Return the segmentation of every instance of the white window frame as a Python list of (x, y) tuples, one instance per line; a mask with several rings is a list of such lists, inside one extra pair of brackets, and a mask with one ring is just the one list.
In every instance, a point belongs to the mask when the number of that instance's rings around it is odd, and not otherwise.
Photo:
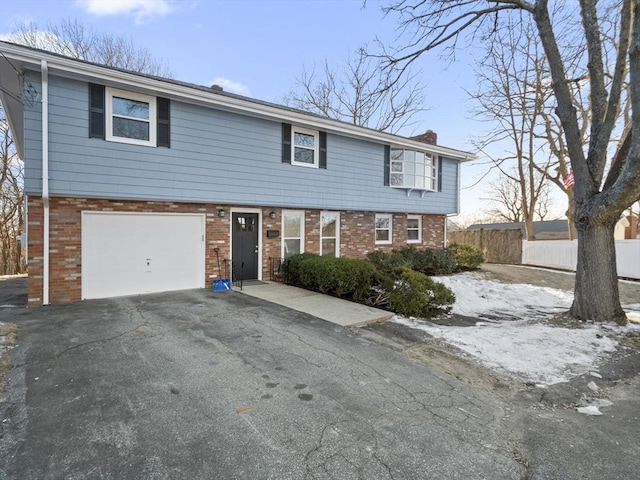
[[(282, 232), (281, 241), (281, 258), (284, 259), (285, 257), (285, 240), (290, 239), (300, 239), (300, 253), (304, 253), (305, 249), (305, 210), (283, 210), (281, 216), (281, 228)], [(300, 216), (300, 228), (299, 237), (285, 237), (285, 216)]]
[[(155, 147), (157, 146), (157, 97), (107, 87), (105, 89), (105, 99), (106, 133), (105, 137), (107, 141)], [(113, 135), (113, 97), (123, 98), (146, 103), (149, 105), (149, 140), (145, 140), (122, 137)], [(136, 118), (131, 119), (138, 121), (145, 121), (144, 119)]]
[[(375, 244), (380, 245), (389, 244), (393, 243), (393, 214), (375, 214), (374, 227), (374, 234)], [(383, 230), (376, 227), (378, 220), (386, 217), (389, 221), (389, 225), (388, 229), (389, 233), (388, 240), (377, 240), (377, 234), (378, 230)]]
[[(389, 165), (389, 186), (393, 188), (397, 188), (427, 191), (437, 191), (438, 185), (438, 160), (437, 155), (426, 151), (400, 148), (396, 148), (392, 147)], [(417, 184), (415, 172), (416, 170), (416, 154), (424, 155), (425, 160), (423, 164), (424, 174), (421, 178), (424, 179), (424, 186)], [(403, 180), (402, 185), (393, 185), (392, 181), (393, 175), (402, 175)], [(393, 151), (403, 151), (401, 160), (398, 159), (394, 160), (393, 155)], [(409, 177), (408, 170), (413, 170), (413, 176), (414, 180), (413, 184), (406, 182)], [(407, 152), (413, 153), (413, 160), (409, 160), (405, 157)], [(397, 167), (399, 163), (402, 167), (402, 171), (394, 171), (394, 163)], [(413, 162), (412, 169), (407, 169), (405, 166)], [(430, 164), (426, 161), (427, 157), (431, 159)]]
[[(322, 211), (320, 217), (320, 246), (319, 251), (321, 256), (324, 254), (323, 249), (323, 241), (325, 238), (330, 239), (332, 238), (335, 239), (335, 248), (334, 255), (336, 258), (340, 256), (340, 213), (338, 212)], [(336, 232), (334, 237), (323, 237), (323, 217), (331, 218), (335, 218)]]
[(407, 215), (407, 221), (410, 220), (418, 220), (418, 228), (417, 226), (418, 234), (418, 239), (409, 239), (409, 230), (415, 231), (417, 229), (409, 229), (408, 222), (407, 225), (407, 243), (412, 243), (416, 244), (418, 243), (422, 243), (422, 216), (420, 215)]
[[(319, 151), (320, 145), (319, 131), (292, 126), (291, 131), (291, 165), (300, 166), (311, 168), (319, 168)], [(308, 150), (313, 150), (314, 154), (313, 158), (314, 162), (313, 164), (302, 162), (297, 162), (295, 159), (295, 148), (302, 148)], [(312, 149), (305, 147), (295, 145), (295, 133), (300, 133), (306, 135), (314, 136), (314, 148)]]

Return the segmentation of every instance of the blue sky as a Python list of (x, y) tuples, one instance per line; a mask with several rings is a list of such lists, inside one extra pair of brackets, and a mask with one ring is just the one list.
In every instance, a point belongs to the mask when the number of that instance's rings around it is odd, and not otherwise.
[[(302, 73), (303, 67), (321, 66), (326, 58), (331, 66), (340, 63), (351, 53), (366, 44), (373, 45), (376, 37), (386, 43), (393, 42), (398, 36), (395, 18), (382, 16), (380, 0), (353, 0), (46, 0), (1, 0), (0, 5), (0, 35), (2, 39), (20, 23), (34, 21), (42, 28), (66, 18), (75, 19), (97, 31), (121, 34), (131, 38), (135, 46), (147, 48), (155, 57), (164, 60), (176, 79), (208, 86), (214, 82), (224, 86), (226, 90), (282, 104), (282, 96), (295, 87), (295, 79)], [(473, 90), (475, 82), (470, 58), (464, 54), (458, 54), (456, 63), (443, 62), (436, 53), (428, 53), (421, 58), (416, 66), (425, 89), (429, 111), (422, 113), (417, 124), (400, 133), (407, 136), (431, 129), (438, 133), (438, 142), (444, 146), (471, 151), (470, 136), (480, 134), (485, 125), (470, 119), (468, 111), (472, 106), (464, 89)], [(476, 212), (487, 187), (485, 183), (477, 187), (462, 189), (461, 212), (469, 216)], [(487, 168), (465, 164), (462, 173), (463, 188), (472, 185)]]

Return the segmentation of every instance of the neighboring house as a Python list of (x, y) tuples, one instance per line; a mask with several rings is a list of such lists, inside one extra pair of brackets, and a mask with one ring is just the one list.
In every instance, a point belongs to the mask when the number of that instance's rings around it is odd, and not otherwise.
[(233, 262), (236, 278), (267, 279), (271, 260), (305, 251), (323, 255), (361, 257), (375, 249), (389, 250), (407, 245), (443, 247), (446, 215), (458, 213), (460, 162), (474, 158), (470, 153), (375, 131), (285, 107), (208, 88), (102, 66), (0, 41), (0, 95), (25, 171), (30, 305), (71, 302), (83, 299), (211, 286), (212, 280), (219, 277), (216, 254)]
[[(534, 235), (536, 240), (554, 240), (569, 239), (568, 222), (565, 220), (537, 221), (533, 222)], [(522, 237), (526, 239), (526, 230), (524, 222), (509, 222), (505, 223), (496, 223), (474, 224), (469, 226), (467, 230), (492, 229), (520, 229), (522, 232)]]

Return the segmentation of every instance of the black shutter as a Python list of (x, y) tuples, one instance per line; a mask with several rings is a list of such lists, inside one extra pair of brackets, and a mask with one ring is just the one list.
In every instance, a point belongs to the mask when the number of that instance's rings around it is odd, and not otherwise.
[(319, 134), (320, 145), (319, 158), (319, 168), (326, 169), (327, 167), (327, 136), (326, 132), (320, 131)]
[(390, 146), (385, 144), (384, 149), (384, 183), (385, 187), (390, 185)]
[(292, 127), (291, 124), (283, 123), (282, 126), (282, 162), (291, 164), (291, 131)]
[(157, 146), (170, 148), (170, 99), (158, 97), (157, 100)]
[(105, 139), (105, 87), (101, 85), (89, 84), (89, 137)]
[(442, 191), (442, 157), (438, 156), (437, 173), (437, 190), (438, 192)]

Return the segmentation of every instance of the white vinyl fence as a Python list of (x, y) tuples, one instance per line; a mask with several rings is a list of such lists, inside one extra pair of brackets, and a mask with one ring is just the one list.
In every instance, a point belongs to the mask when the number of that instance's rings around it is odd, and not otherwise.
[[(562, 269), (575, 271), (577, 260), (577, 240), (540, 240), (538, 241), (523, 241), (522, 256), (522, 265), (529, 265)], [(618, 276), (636, 279), (640, 279), (640, 239), (633, 240), (616, 240), (616, 246), (617, 268)]]

